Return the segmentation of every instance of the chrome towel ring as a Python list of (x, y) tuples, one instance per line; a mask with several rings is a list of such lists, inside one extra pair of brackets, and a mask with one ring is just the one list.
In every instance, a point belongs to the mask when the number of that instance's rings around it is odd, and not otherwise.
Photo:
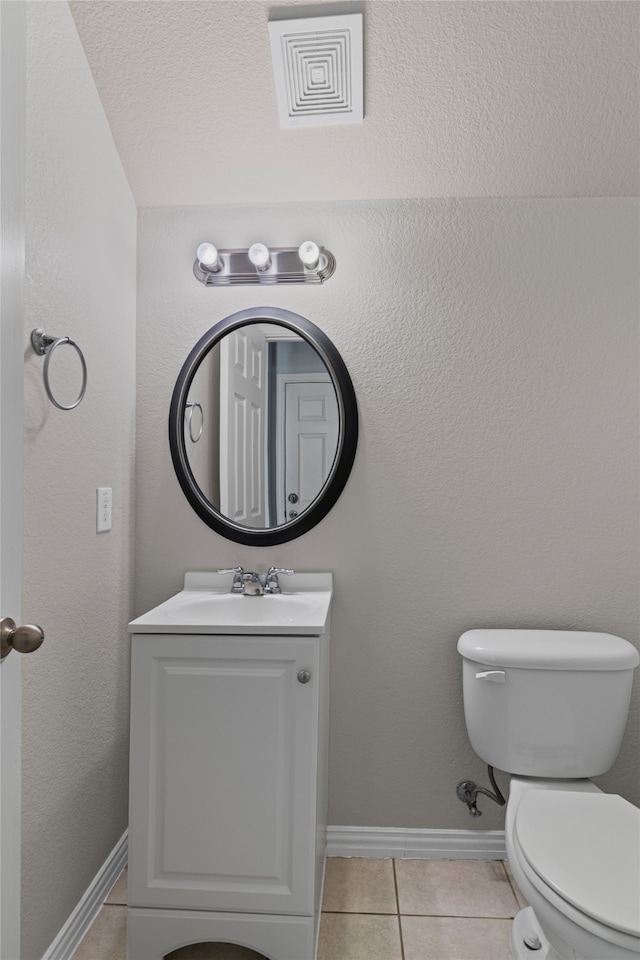
[[(76, 342), (67, 337), (56, 338), (47, 334), (40, 328), (35, 328), (31, 334), (31, 341), (34, 351), (39, 355), (45, 357), (43, 375), (45, 390), (49, 399), (59, 410), (72, 410), (80, 404), (85, 394), (87, 383), (87, 367), (82, 351)], [(82, 386), (77, 400), (69, 405), (64, 405), (57, 401), (51, 391), (49, 380), (49, 365), (53, 354), (57, 346), (68, 344), (77, 351), (82, 367)]]
[[(202, 435), (204, 422), (204, 416), (202, 407), (200, 403), (191, 401), (187, 401), (184, 408), (188, 408), (187, 420), (189, 436), (192, 442), (197, 443)], [(199, 430), (194, 437), (193, 420), (193, 413), (196, 408), (199, 410), (200, 418)]]

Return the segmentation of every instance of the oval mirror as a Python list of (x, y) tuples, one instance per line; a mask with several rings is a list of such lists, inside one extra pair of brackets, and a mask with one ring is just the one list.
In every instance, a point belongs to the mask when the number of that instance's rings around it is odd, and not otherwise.
[(346, 367), (333, 343), (316, 325), (296, 314), (279, 308), (260, 307), (237, 312), (213, 326), (195, 345), (181, 369), (172, 396), (169, 421), (169, 439), (172, 459), (182, 490), (200, 518), (220, 534), (241, 544), (269, 546), (292, 540), (315, 526), (335, 504), (349, 476), (357, 446), (358, 420), (355, 392)]

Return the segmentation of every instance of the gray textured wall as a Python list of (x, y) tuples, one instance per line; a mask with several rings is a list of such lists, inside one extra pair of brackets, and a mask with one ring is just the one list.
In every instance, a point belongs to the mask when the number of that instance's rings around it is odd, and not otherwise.
[[(467, 775), (483, 781), (487, 775), (468, 745), (463, 720), (457, 638), (467, 627), (512, 626), (602, 630), (638, 641), (638, 202), (619, 199), (510, 200), (486, 199), (140, 210), (138, 245), (138, 359), (136, 605), (140, 613), (180, 589), (185, 570), (234, 565), (264, 569), (270, 564), (335, 572), (331, 696), (330, 824), (464, 829), (477, 826), (454, 796), (455, 783)], [(262, 304), (291, 308), (319, 325), (335, 342), (351, 372), (359, 402), (361, 436), (353, 473), (337, 505), (318, 527), (289, 545), (251, 549), (220, 538), (195, 516), (179, 489), (168, 455), (167, 416), (173, 383), (192, 344), (215, 322), (237, 310)], [(337, 274), (322, 288), (206, 289), (194, 280), (191, 269), (196, 244), (207, 238), (228, 247), (246, 246), (257, 237), (274, 245), (298, 244), (311, 235), (337, 255)], [(638, 802), (638, 735), (637, 705), (620, 758), (602, 784)], [(500, 828), (503, 814), (487, 802), (481, 828)]]
[[(23, 614), (26, 622), (42, 623), (47, 637), (41, 650), (23, 663), (23, 831), (22, 960), (38, 960), (60, 930), (127, 826), (129, 646), (126, 631), (133, 598), (133, 491), (135, 383), (135, 278), (136, 209), (66, 3), (36, 3), (28, 5), (25, 340), (25, 448)], [(72, 412), (59, 411), (47, 400), (42, 382), (43, 360), (28, 347), (30, 330), (35, 327), (76, 340), (87, 358), (88, 384), (85, 400)], [(80, 381), (78, 360), (70, 347), (59, 347), (51, 362), (51, 379), (60, 401), (70, 404), (76, 397)], [(99, 485), (113, 487), (113, 530), (96, 535), (96, 489)]]

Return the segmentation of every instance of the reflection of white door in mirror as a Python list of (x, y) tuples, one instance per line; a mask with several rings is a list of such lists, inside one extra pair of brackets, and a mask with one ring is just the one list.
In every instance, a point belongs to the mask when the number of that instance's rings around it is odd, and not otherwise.
[(279, 376), (277, 431), (277, 523), (286, 523), (308, 508), (322, 490), (331, 469), (337, 448), (339, 425), (337, 400), (334, 386), (328, 374), (283, 374)]
[(261, 528), (265, 527), (263, 454), (265, 421), (265, 361), (266, 343), (264, 334), (256, 324), (245, 326), (232, 332), (220, 341), (220, 512), (232, 521), (250, 527)]

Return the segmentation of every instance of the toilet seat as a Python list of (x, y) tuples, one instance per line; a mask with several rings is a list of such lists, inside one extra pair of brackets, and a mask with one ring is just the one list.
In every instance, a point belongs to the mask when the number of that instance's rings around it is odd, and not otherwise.
[(521, 864), (532, 884), (544, 895), (549, 888), (583, 914), (610, 929), (613, 940), (618, 932), (640, 938), (640, 810), (619, 796), (596, 793), (548, 790), (533, 790), (524, 795), (518, 807), (515, 820), (515, 834), (522, 857)]

